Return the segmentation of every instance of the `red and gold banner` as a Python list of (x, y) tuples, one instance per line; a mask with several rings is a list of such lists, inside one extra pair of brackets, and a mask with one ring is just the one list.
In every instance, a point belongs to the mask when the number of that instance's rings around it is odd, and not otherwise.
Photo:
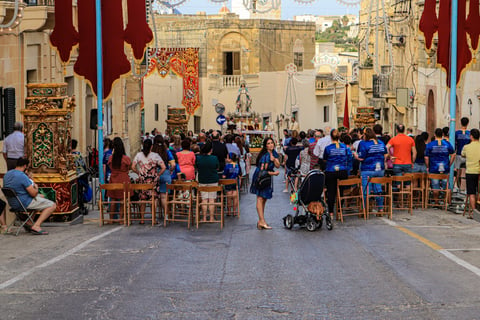
[[(450, 86), (450, 57), (451, 29), (451, 14), (452, 0), (439, 0), (438, 17), (437, 16), (436, 8), (437, 0), (425, 0), (424, 8), (419, 25), (419, 29), (424, 33), (426, 49), (431, 49), (434, 34), (438, 32), (437, 59), (437, 63), (441, 65), (447, 72), (447, 86)], [(467, 18), (467, 11), (466, 0), (458, 0), (457, 62), (457, 84), (460, 79), (460, 75), (465, 68), (472, 60), (472, 53), (468, 43), (468, 39), (467, 35), (469, 36), (472, 49), (477, 51), (480, 32), (479, 13), (479, 0), (470, 0), (470, 5)]]
[[(103, 99), (108, 99), (114, 82), (131, 70), (130, 63), (125, 55), (124, 42), (128, 43), (131, 47), (135, 57), (138, 61), (143, 58), (143, 54), (148, 43), (152, 41), (153, 34), (146, 21), (146, 12), (145, 1), (127, 0), (128, 24), (124, 31), (123, 10), (122, 1), (114, 0), (103, 0), (101, 4), (102, 28), (102, 54), (103, 76)], [(73, 26), (72, 9), (72, 0), (55, 1), (55, 15), (56, 21), (54, 29), (50, 37), (51, 44), (57, 48), (62, 62), (67, 63), (70, 58), (71, 51), (78, 42), (79, 54), (74, 69), (75, 73), (84, 77), (90, 84), (94, 93), (97, 94), (96, 31), (96, 19), (95, 0), (78, 0), (78, 33)]]
[(193, 115), (196, 109), (200, 106), (199, 89), (199, 48), (153, 48), (149, 50), (149, 60), (147, 76), (152, 74), (156, 69), (162, 78), (166, 77), (170, 71), (183, 78), (183, 95), (182, 104), (186, 109), (188, 114)]

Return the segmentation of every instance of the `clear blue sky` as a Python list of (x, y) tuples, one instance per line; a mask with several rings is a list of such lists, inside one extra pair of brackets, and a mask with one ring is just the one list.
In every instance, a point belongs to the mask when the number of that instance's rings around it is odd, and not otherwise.
[[(359, 10), (358, 6), (347, 6), (338, 2), (335, 0), (317, 0), (310, 4), (301, 4), (292, 0), (282, 0), (282, 19), (292, 19), (294, 15), (310, 14), (319, 15), (335, 15), (354, 14), (358, 15)], [(209, 14), (217, 13), (222, 6), (222, 4), (216, 4), (208, 0), (188, 0), (185, 3), (177, 8), (180, 12), (188, 14), (193, 14), (199, 11), (205, 11)], [(230, 9), (230, 0), (227, 5)]]

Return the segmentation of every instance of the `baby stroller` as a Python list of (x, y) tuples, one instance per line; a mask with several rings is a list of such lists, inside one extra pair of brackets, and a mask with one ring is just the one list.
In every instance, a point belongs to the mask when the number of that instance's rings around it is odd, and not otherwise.
[[(289, 214), (283, 218), (284, 226), (288, 229), (292, 229), (295, 224), (297, 224), (301, 227), (305, 227), (309, 231), (314, 231), (322, 227), (323, 220), (325, 220), (326, 228), (331, 231), (333, 228), (331, 217), (325, 209), (325, 204), (323, 200), (323, 193), (325, 181), (325, 177), (322, 171), (316, 169), (309, 171), (301, 183), (297, 191), (295, 188), (295, 176), (299, 174), (297, 169), (293, 169), (287, 178), (293, 191), (291, 195), (291, 201), (294, 205), (295, 215)], [(303, 213), (299, 214), (301, 210)]]

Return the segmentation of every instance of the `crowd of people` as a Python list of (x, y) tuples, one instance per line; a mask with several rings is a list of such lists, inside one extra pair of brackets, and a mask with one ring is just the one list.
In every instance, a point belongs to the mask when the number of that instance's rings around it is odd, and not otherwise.
[[(139, 183), (150, 183), (155, 185), (155, 197), (158, 202), (158, 207), (165, 213), (166, 207), (167, 185), (175, 180), (190, 181), (197, 181), (199, 186), (218, 186), (219, 179), (236, 179), (240, 185), (241, 176), (248, 176), (250, 172), (250, 159), (251, 155), (243, 137), (238, 135), (226, 135), (222, 136), (221, 132), (212, 130), (195, 135), (190, 130), (186, 135), (182, 134), (167, 136), (163, 136), (154, 129), (151, 133), (142, 136), (142, 150), (134, 156), (132, 161), (125, 153), (125, 149), (121, 138), (117, 137), (112, 141), (107, 138), (103, 141), (105, 148), (103, 162), (107, 183), (129, 183), (132, 179)], [(216, 193), (204, 192), (200, 195), (202, 199), (201, 208), (209, 222), (214, 219), (214, 208), (213, 203), (216, 197)], [(236, 205), (236, 185), (226, 185), (226, 190), (229, 200), (228, 205), (230, 212)], [(120, 199), (122, 195), (110, 192), (106, 195), (113, 199)], [(144, 199), (149, 196), (146, 192), (139, 194), (140, 199)], [(134, 178), (129, 174), (130, 170), (138, 176)]]
[[(396, 135), (392, 137), (384, 133), (381, 125), (377, 124), (372, 127), (341, 131), (327, 127), (323, 130), (309, 130), (305, 132), (298, 132), (285, 130), (282, 150), (285, 155), (286, 174), (298, 167), (302, 175), (314, 168), (318, 168), (325, 172), (326, 180), (326, 197), (329, 212), (333, 213), (334, 209), (337, 190), (337, 181), (347, 178), (352, 175), (361, 177), (365, 198), (369, 177), (399, 176), (412, 172), (450, 174), (450, 167), (454, 165), (455, 183), (455, 190), (462, 187), (462, 178), (465, 174), (466, 192), (469, 197), (470, 208), (468, 218), (472, 218), (473, 209), (477, 201), (480, 168), (479, 129), (468, 130), (469, 119), (465, 117), (460, 120), (461, 128), (455, 132), (455, 145), (449, 143), (449, 128), (436, 128), (432, 136), (426, 131), (414, 136), (411, 129), (407, 129), (401, 124), (396, 125)], [(432, 179), (433, 198), (438, 199), (439, 189), (445, 189), (447, 179), (443, 180)], [(383, 201), (381, 196), (376, 198), (380, 214), (383, 210)], [(370, 189), (375, 193), (381, 192), (379, 184), (372, 184)], [(289, 192), (287, 183), (284, 192)]]
[[(362, 129), (342, 130), (328, 128), (304, 131), (285, 129), (277, 147), (274, 137), (266, 137), (255, 162), (256, 168), (251, 179), (240, 179), (250, 176), (252, 155), (245, 135), (229, 133), (224, 135), (218, 130), (201, 131), (197, 136), (191, 130), (186, 134), (164, 136), (156, 130), (142, 136), (142, 150), (131, 158), (127, 155), (121, 138), (104, 139), (104, 149), (103, 166), (107, 183), (132, 183), (131, 171), (136, 174), (135, 182), (155, 184), (155, 194), (160, 210), (166, 210), (167, 185), (175, 180), (197, 181), (200, 186), (217, 186), (220, 179), (236, 179), (239, 184), (251, 180), (250, 192), (256, 195), (256, 206), (258, 217), (257, 228), (261, 230), (271, 229), (265, 218), (265, 208), (267, 200), (272, 198), (273, 192), (272, 178), (280, 173), (276, 168), (285, 167), (285, 192), (289, 192), (288, 178), (295, 172), (295, 186), (311, 169), (320, 169), (325, 173), (326, 199), (329, 213), (334, 213), (338, 181), (353, 175), (361, 177), (364, 193), (366, 192), (369, 178), (404, 174), (412, 172), (435, 173), (450, 173), (450, 167), (454, 165), (456, 177), (465, 175), (466, 189), (470, 204), (469, 218), (477, 201), (480, 166), (480, 133), (478, 129), (468, 129), (468, 118), (461, 118), (461, 128), (455, 132), (455, 145), (449, 143), (449, 128), (437, 128), (432, 135), (424, 131), (415, 136), (401, 124), (395, 126), (396, 135), (392, 137), (382, 132), (382, 126), (378, 124)], [(26, 229), (34, 234), (48, 234), (39, 226), (55, 209), (55, 203), (41, 198), (38, 193), (38, 188), (28, 175), (28, 161), (18, 152), (16, 144), (14, 149), (4, 151), (10, 169), (4, 177), (4, 186), (14, 189), (27, 209), (35, 208), (42, 212), (34, 224), (27, 225)], [(212, 203), (217, 194), (204, 193), (201, 205), (205, 219), (213, 220), (214, 211)], [(76, 141), (72, 141), (72, 149), (78, 172), (87, 168), (80, 163), (81, 155), (76, 150)], [(4, 146), (8, 148), (11, 144), (9, 140), (18, 140), (22, 129), (21, 123), (16, 123), (16, 132), (6, 139)], [(432, 180), (431, 185), (434, 193), (445, 187), (445, 180)], [(270, 176), (269, 185), (260, 187), (257, 182), (264, 173)], [(225, 187), (232, 200), (236, 198), (236, 189), (234, 185)], [(116, 200), (124, 197), (116, 191), (109, 191), (106, 196)], [(383, 208), (382, 197), (377, 197), (377, 206), (380, 213)], [(142, 200), (150, 196), (145, 191), (138, 195)], [(373, 184), (370, 189), (378, 193), (380, 186)], [(5, 225), (5, 217), (0, 215), (0, 224)], [(456, 188), (460, 188), (462, 179), (457, 179)], [(237, 203), (231, 202), (227, 206), (235, 207)], [(13, 161), (16, 167), (11, 168)]]

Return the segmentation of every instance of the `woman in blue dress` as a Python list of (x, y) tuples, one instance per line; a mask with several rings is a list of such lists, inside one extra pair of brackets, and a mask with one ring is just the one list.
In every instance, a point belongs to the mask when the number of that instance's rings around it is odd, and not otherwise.
[(274, 167), (278, 168), (280, 167), (279, 156), (275, 149), (275, 141), (270, 137), (266, 137), (263, 142), (263, 146), (257, 158), (256, 165), (256, 169), (253, 176), (250, 192), (257, 195), (256, 207), (258, 216), (257, 229), (261, 230), (264, 229), (272, 229), (266, 222), (264, 216), (266, 201), (272, 198), (273, 192), (273, 178), (271, 185), (265, 189), (259, 190), (255, 187), (255, 182), (261, 170), (267, 170), (271, 176), (276, 176), (280, 173), (278, 171), (274, 171)]

